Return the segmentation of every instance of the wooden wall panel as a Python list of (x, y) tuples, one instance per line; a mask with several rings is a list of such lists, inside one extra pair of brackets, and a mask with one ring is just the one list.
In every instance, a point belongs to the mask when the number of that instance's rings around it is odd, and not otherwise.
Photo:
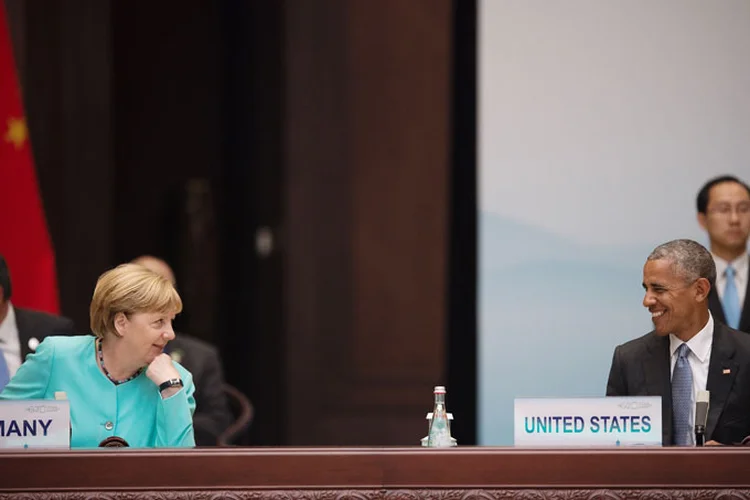
[(415, 444), (425, 434), (424, 414), (431, 409), (431, 387), (444, 382), (445, 295), (446, 291), (448, 138), (451, 29), (450, 1), (374, 1), (287, 3), (287, 209), (287, 263), (286, 273), (288, 426), (290, 444)]
[(136, 0), (114, 3), (113, 47), (115, 126), (117, 227), (122, 229), (115, 234), (116, 257), (120, 263), (144, 254), (152, 254), (166, 259), (174, 270), (184, 306), (176, 325), (184, 331), (214, 343), (222, 341), (216, 328), (218, 295), (220, 290), (218, 237), (220, 188), (224, 169), (223, 138), (226, 134), (224, 115), (224, 51), (220, 2), (191, 1), (179, 3)]
[[(347, 343), (352, 324), (351, 253), (349, 245), (351, 229), (351, 161), (349, 157), (347, 102), (348, 87), (345, 54), (345, 1), (330, 0), (323, 2), (286, 2), (285, 8), (286, 48), (285, 153), (285, 221), (284, 225), (285, 257), (284, 269), (285, 301), (287, 443), (309, 444), (331, 439), (321, 433), (326, 405), (335, 403), (339, 395), (330, 389), (329, 378), (349, 377), (342, 360), (348, 353)], [(325, 354), (334, 352), (334, 362)]]
[(357, 173), (353, 189), (354, 211), (357, 222), (353, 233), (356, 297), (355, 329), (359, 332), (353, 360), (363, 376), (401, 383), (405, 380), (427, 385), (444, 382), (440, 368), (443, 357), (443, 344), (447, 227), (448, 118), (450, 54), (449, 25), (449, 2), (400, 2), (396, 0), (382, 3), (382, 8), (369, 10), (364, 3), (352, 3), (347, 27), (350, 34), (349, 60), (358, 66), (351, 79), (352, 138)]

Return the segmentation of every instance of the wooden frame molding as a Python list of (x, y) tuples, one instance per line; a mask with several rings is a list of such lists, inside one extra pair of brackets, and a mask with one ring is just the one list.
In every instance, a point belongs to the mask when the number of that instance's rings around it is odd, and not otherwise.
[(0, 453), (0, 499), (74, 499), (103, 498), (114, 499), (198, 499), (284, 499), (288, 498), (327, 499), (349, 498), (366, 500), (482, 498), (487, 499), (648, 499), (677, 498), (692, 499), (725, 498), (750, 499), (750, 448), (697, 448), (538, 450), (503, 448), (468, 447), (453, 449), (392, 448), (302, 448), (157, 450), (101, 449), (86, 451), (54, 452), (21, 451)]

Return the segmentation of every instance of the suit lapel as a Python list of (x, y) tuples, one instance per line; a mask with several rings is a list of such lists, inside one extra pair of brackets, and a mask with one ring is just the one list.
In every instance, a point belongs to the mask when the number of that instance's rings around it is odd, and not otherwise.
[(26, 313), (22, 309), (16, 308), (14, 310), (19, 338), (21, 353), (21, 363), (25, 360), (28, 355), (32, 352), (29, 347), (29, 342), (33, 335), (31, 323)]
[[(726, 320), (721, 302), (717, 292), (715, 286), (712, 286), (709, 292), (708, 300), (709, 304), (709, 308), (714, 318), (722, 323), (726, 324)], [(743, 312), (744, 314), (744, 307)]]
[(741, 317), (738, 330), (748, 333), (750, 333), (750, 279), (747, 280), (745, 298), (741, 312)]
[(658, 395), (662, 396), (662, 420), (663, 442), (664, 446), (672, 443), (672, 400), (671, 391), (670, 368), (669, 337), (660, 337), (654, 334), (648, 345), (646, 354), (643, 360), (643, 364), (646, 383), (646, 387), (648, 395)]
[(707, 389), (710, 393), (709, 414), (706, 429), (707, 440), (711, 437), (722, 413), (738, 370), (738, 364), (734, 360), (735, 348), (731, 338), (732, 333), (727, 327), (715, 323), (714, 332), (707, 384)]

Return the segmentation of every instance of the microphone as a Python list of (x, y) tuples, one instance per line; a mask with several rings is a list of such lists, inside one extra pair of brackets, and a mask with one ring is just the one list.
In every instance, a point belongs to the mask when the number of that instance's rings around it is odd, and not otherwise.
[(710, 393), (706, 390), (698, 391), (696, 399), (695, 418), (695, 430), (696, 446), (703, 446), (705, 442), (705, 435), (707, 419), (709, 408)]
[(116, 436), (112, 436), (106, 438), (100, 442), (99, 447), (129, 447), (129, 444), (123, 438)]

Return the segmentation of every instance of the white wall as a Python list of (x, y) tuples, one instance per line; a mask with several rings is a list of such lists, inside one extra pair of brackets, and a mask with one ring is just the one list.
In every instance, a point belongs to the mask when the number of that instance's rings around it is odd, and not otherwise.
[(695, 195), (702, 184), (713, 175), (731, 173), (750, 180), (750, 0), (480, 0), (478, 26), (479, 241), (479, 444), (512, 445), (512, 410), (514, 397), (603, 396), (614, 345), (648, 332), (651, 322), (641, 304), (641, 268), (648, 253), (658, 243), (685, 236), (707, 243), (695, 220)]

